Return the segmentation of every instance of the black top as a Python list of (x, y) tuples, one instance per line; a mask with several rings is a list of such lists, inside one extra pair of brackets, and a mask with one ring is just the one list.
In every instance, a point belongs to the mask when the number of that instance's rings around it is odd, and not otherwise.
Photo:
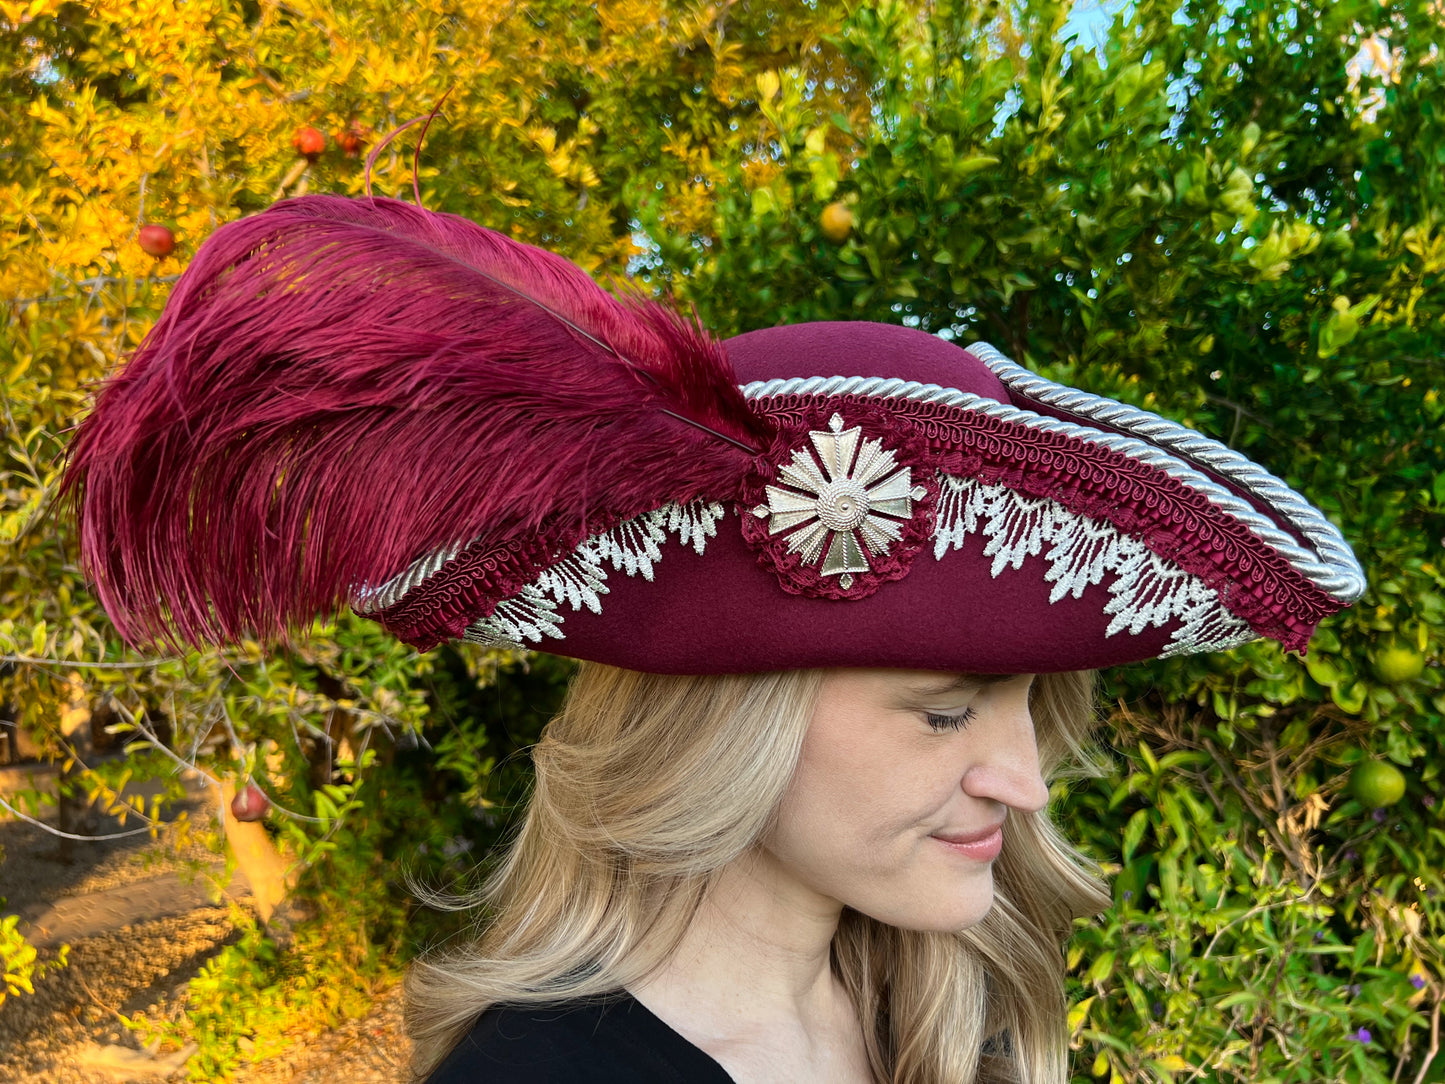
[(429, 1078), (425, 1084), (733, 1084), (731, 1077), (714, 1059), (682, 1037), (627, 992), (602, 998), (523, 1007), (497, 1007), (486, 1011)]

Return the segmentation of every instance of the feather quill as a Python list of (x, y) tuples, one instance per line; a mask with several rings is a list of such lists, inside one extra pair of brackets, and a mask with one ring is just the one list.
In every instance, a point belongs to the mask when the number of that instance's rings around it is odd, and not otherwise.
[(64, 483), (79, 518), (82, 560), (118, 630), (131, 642), (227, 642), (250, 634), (272, 638), (337, 609), (362, 587), (379, 584), (425, 553), (479, 539), (492, 545), (558, 523), (580, 538), (595, 524), (680, 499), (730, 499), (770, 429), (741, 398), (723, 348), (693, 320), (651, 299), (612, 297), (569, 261), (455, 217), (392, 200), (317, 195), (290, 200), (215, 231), (178, 281), (158, 322), (120, 374), (103, 387), (72, 445)]

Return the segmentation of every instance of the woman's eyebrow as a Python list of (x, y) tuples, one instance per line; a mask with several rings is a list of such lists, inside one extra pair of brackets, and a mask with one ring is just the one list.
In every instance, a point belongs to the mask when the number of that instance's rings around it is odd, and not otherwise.
[(910, 686), (908, 690), (911, 695), (922, 698), (938, 696), (969, 689), (985, 688), (1010, 679), (1017, 675), (999, 674), (956, 674), (954, 675), (942, 675), (936, 680)]

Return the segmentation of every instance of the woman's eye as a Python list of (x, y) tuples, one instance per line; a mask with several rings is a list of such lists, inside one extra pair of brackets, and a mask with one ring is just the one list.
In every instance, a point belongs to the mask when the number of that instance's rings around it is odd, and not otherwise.
[(947, 729), (958, 730), (963, 729), (976, 715), (975, 709), (971, 707), (957, 715), (948, 715), (929, 713), (925, 713), (925, 718), (929, 726), (936, 730), (943, 730)]

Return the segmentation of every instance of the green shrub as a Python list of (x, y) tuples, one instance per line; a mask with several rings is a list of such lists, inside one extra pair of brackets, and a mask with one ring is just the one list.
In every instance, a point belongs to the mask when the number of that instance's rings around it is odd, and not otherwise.
[[(1344, 531), (1365, 564), (1371, 590), (1355, 608), (1326, 622), (1305, 660), (1257, 643), (1218, 657), (1177, 659), (1108, 675), (1108, 773), (1058, 794), (1065, 827), (1114, 873), (1114, 904), (1101, 922), (1082, 924), (1070, 946), (1078, 1079), (1320, 1082), (1439, 1078), (1429, 1047), (1445, 986), (1444, 838), (1436, 802), (1445, 697), (1439, 658), (1445, 635), (1445, 446), (1439, 390), (1445, 362), (1445, 20), (1425, 5), (1385, 3), (1129, 4), (1097, 52), (1067, 38), (1068, 6), (1037, 2), (1021, 9), (940, 2), (921, 20), (907, 4), (857, 8), (835, 40), (873, 81), (874, 123), (864, 126), (808, 107), (793, 73), (783, 72), (763, 172), (742, 163), (721, 190), (711, 238), (680, 236), (653, 222), (660, 276), (724, 331), (816, 318), (903, 321), (964, 343), (982, 338), (1048, 376), (1171, 415), (1260, 460), (1318, 503)], [(1362, 808), (1345, 785), (1354, 765), (1386, 758), (1407, 778), (1405, 799), (1383, 811)], [(822, 237), (820, 215), (832, 200), (850, 208), (856, 225), (842, 244)], [(1397, 67), (1349, 74), (1377, 43)]]

